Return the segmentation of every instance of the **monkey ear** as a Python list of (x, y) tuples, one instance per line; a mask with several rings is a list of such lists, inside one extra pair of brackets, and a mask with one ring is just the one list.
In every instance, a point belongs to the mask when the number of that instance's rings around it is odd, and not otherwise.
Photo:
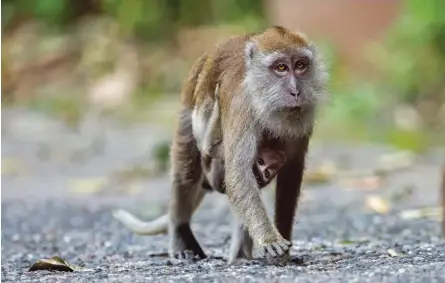
[(246, 42), (245, 49), (245, 58), (246, 64), (248, 67), (251, 63), (253, 59), (255, 51), (257, 50), (257, 45), (255, 41), (254, 40), (250, 40)]

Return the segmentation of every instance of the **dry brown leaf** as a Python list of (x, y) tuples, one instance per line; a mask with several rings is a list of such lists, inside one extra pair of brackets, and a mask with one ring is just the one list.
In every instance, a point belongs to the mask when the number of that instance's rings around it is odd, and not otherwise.
[(390, 210), (390, 206), (389, 202), (381, 197), (377, 196), (373, 195), (375, 196), (369, 196), (366, 200), (366, 206), (372, 210), (376, 212), (381, 214), (385, 214), (389, 212)]
[(338, 181), (342, 184), (341, 185), (346, 187), (351, 188), (363, 190), (373, 190), (379, 188), (381, 184), (381, 178), (377, 176), (365, 176), (367, 177), (357, 178), (343, 178)]
[(441, 218), (442, 208), (440, 207), (425, 207), (427, 208), (415, 209), (405, 210), (399, 213), (399, 216), (403, 219), (410, 220), (412, 219), (429, 218), (429, 217), (434, 218), (440, 219)]
[(129, 195), (136, 195), (141, 192), (141, 187), (140, 183), (135, 182), (131, 182), (127, 184), (120, 187), (119, 192)]
[(393, 249), (392, 250), (391, 248), (387, 250), (388, 255), (390, 255), (392, 257), (397, 257), (401, 255)]
[(53, 271), (57, 271), (72, 272), (76, 269), (73, 267), (60, 257), (56, 256), (53, 257), (49, 259), (41, 259), (39, 260), (30, 267), (29, 271), (46, 270)]
[(82, 179), (71, 180), (69, 186), (71, 191), (75, 193), (82, 194), (92, 194), (99, 193), (103, 188), (106, 182), (106, 179), (101, 177), (96, 178)]
[(304, 176), (304, 182), (308, 184), (315, 184), (326, 183), (330, 181), (334, 176), (336, 171), (336, 167), (332, 161), (325, 161), (322, 165), (315, 169), (307, 172)]
[(24, 166), (18, 159), (14, 158), (2, 158), (1, 161), (1, 174), (4, 175), (14, 175), (19, 174), (25, 171), (25, 167)]

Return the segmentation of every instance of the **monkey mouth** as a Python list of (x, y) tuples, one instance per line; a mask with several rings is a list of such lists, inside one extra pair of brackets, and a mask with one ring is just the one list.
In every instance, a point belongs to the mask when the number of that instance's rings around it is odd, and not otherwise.
[(298, 113), (302, 111), (302, 107), (301, 105), (298, 105), (290, 107), (291, 112), (296, 113)]
[(255, 177), (257, 182), (260, 187), (263, 187), (265, 184), (261, 178), (257, 177)]

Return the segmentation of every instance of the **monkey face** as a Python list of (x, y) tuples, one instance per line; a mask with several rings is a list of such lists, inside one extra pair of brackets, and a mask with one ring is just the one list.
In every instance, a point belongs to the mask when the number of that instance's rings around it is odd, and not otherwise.
[(291, 44), (283, 40), (283, 42), (277, 42), (274, 48), (281, 48), (276, 50), (269, 47), (262, 47), (263, 42), (258, 42), (254, 41), (246, 46), (246, 52), (247, 56), (246, 63), (246, 76), (245, 81), (247, 89), (251, 90), (251, 98), (260, 110), (265, 111), (300, 110), (304, 108), (312, 108), (322, 96), (327, 77), (322, 61), (318, 58), (315, 47), (311, 45)]
[(278, 172), (284, 164), (286, 160), (285, 152), (278, 150), (262, 149), (259, 153), (259, 155), (253, 169), (256, 178), (259, 186), (263, 187), (267, 185), (274, 179)]

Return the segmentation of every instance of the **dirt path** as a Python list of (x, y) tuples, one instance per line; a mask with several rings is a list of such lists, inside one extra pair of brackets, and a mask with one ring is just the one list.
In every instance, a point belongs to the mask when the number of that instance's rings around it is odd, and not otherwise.
[[(10, 127), (4, 127), (2, 138), (2, 282), (121, 281), (137, 282), (194, 281), (200, 280), (221, 282), (229, 279), (245, 282), (268, 282), (275, 280), (282, 282), (410, 282), (445, 282), (445, 243), (440, 238), (440, 228), (436, 218), (404, 219), (399, 213), (409, 208), (438, 205), (439, 163), (445, 159), (443, 153), (434, 153), (414, 167), (391, 174), (379, 188), (367, 191), (360, 184), (348, 190), (342, 185), (331, 183), (315, 186), (305, 185), (296, 220), (292, 254), (303, 257), (303, 264), (283, 267), (266, 266), (260, 259), (241, 266), (226, 267), (223, 259), (227, 254), (230, 231), (230, 213), (224, 196), (213, 194), (207, 198), (193, 220), (193, 228), (207, 253), (214, 258), (194, 263), (177, 262), (158, 255), (167, 252), (167, 239), (165, 235), (146, 237), (132, 235), (111, 217), (110, 211), (114, 208), (126, 208), (146, 219), (151, 218), (164, 212), (170, 189), (167, 177), (143, 178), (125, 184), (122, 190), (108, 182), (102, 194), (94, 193), (97, 189), (94, 182), (102, 182), (117, 171), (149, 162), (151, 158), (149, 149), (158, 141), (169, 137), (169, 130), (147, 124), (120, 129), (114, 122), (86, 125), (78, 135), (71, 133), (61, 125), (45, 118), (16, 110), (3, 112), (2, 121), (6, 117)], [(324, 160), (335, 160), (346, 155), (354, 168), (372, 168), (377, 157), (391, 150), (383, 147), (341, 145), (312, 143), (308, 169), (314, 168)], [(57, 254), (70, 262), (93, 270), (71, 273), (27, 272), (28, 267), (39, 258), (47, 258)], [(391, 199), (389, 213), (381, 214), (369, 210), (365, 204), (370, 195)], [(263, 196), (272, 212), (272, 189), (268, 189)], [(407, 191), (412, 192), (407, 196), (402, 195)], [(89, 192), (79, 191), (88, 188)]]

